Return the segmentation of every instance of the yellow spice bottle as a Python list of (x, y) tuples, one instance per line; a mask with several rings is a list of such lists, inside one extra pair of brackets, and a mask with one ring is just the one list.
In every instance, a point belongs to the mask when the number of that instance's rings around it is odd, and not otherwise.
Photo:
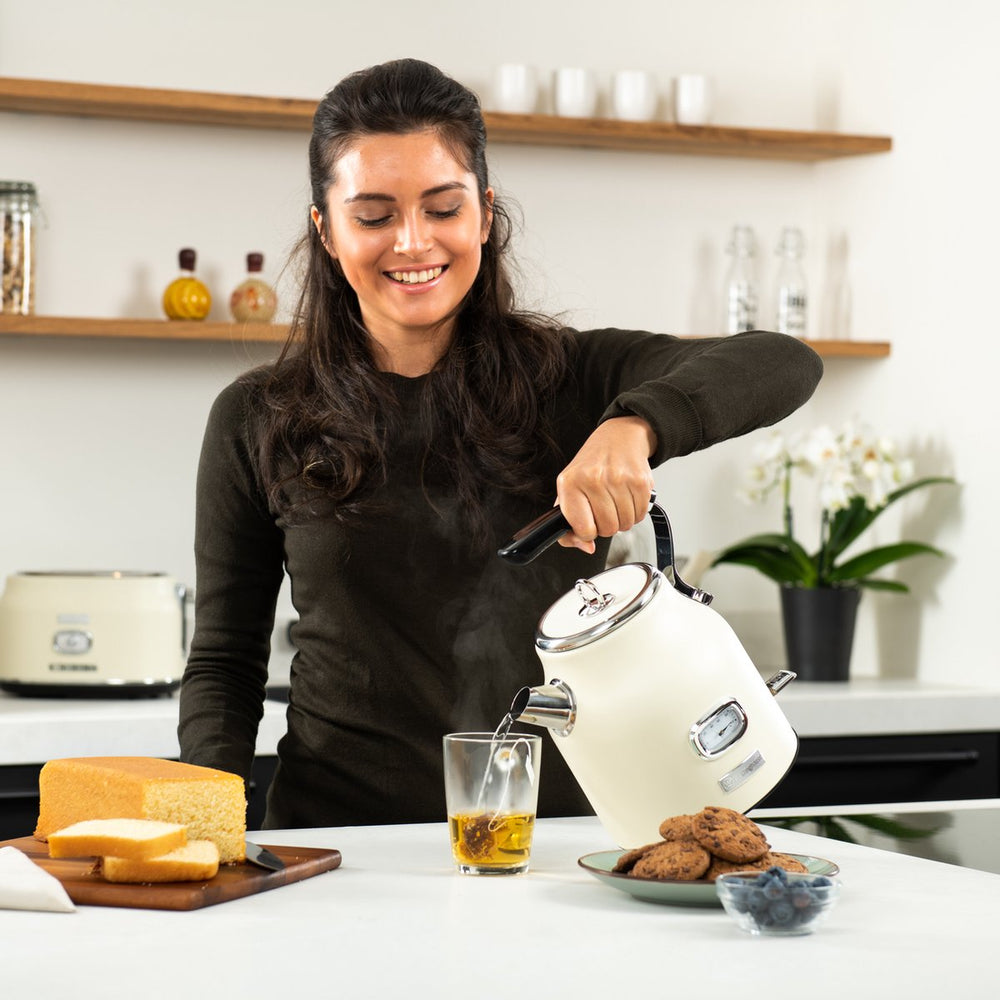
[(203, 320), (209, 313), (211, 306), (211, 296), (208, 289), (194, 274), (196, 258), (196, 250), (189, 248), (179, 250), (179, 263), (181, 274), (166, 287), (163, 297), (163, 308), (168, 318), (179, 320)]

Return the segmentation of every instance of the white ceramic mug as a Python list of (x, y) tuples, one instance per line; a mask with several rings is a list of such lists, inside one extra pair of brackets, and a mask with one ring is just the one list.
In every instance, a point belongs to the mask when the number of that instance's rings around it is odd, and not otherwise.
[(498, 67), (495, 74), (494, 89), (494, 106), (497, 111), (512, 113), (530, 114), (536, 110), (539, 90), (537, 73), (534, 67), (523, 64), (503, 64)]
[(596, 114), (598, 93), (596, 74), (593, 70), (582, 68), (559, 68), (555, 74), (555, 109), (557, 115), (565, 117), (592, 117)]
[(612, 104), (616, 118), (624, 120), (638, 121), (651, 120), (656, 117), (659, 94), (656, 81), (652, 73), (641, 70), (624, 70), (614, 73), (612, 89)]
[(710, 79), (703, 75), (689, 74), (678, 76), (674, 81), (674, 117), (677, 124), (696, 125), (706, 124), (711, 119), (712, 105), (712, 84)]

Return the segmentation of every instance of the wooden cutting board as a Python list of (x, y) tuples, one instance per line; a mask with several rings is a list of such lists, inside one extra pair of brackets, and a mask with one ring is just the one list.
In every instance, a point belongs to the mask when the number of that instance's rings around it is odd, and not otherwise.
[(282, 871), (269, 871), (247, 863), (220, 866), (219, 872), (213, 879), (205, 881), (150, 884), (118, 884), (108, 882), (93, 872), (94, 858), (55, 859), (49, 858), (47, 845), (29, 836), (0, 842), (0, 847), (13, 846), (61, 882), (70, 898), (77, 904), (175, 910), (189, 910), (217, 904), (293, 883), (336, 868), (341, 864), (341, 853), (333, 849), (263, 845), (286, 863)]

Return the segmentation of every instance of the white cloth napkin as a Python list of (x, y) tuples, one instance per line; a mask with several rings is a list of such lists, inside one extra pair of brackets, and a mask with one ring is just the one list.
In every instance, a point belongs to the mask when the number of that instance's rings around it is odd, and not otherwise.
[(59, 881), (33, 862), (26, 854), (11, 846), (0, 848), (0, 908), (64, 912), (75, 912), (75, 906)]

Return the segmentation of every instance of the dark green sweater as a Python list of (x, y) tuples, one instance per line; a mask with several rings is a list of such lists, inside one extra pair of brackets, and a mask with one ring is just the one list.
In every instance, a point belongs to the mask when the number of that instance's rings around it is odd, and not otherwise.
[[(446, 481), (421, 481), (418, 420), (403, 421), (404, 430), (390, 445), (390, 478), (379, 514), (355, 526), (320, 517), (291, 525), (269, 508), (254, 469), (250, 437), (259, 381), (241, 379), (220, 393), (209, 418), (199, 468), (196, 517), (196, 626), (181, 692), (179, 734), (182, 759), (248, 776), (263, 700), (277, 592), (287, 570), (296, 613), (287, 735), (279, 743), (279, 769), (269, 792), (267, 828), (439, 821), (445, 816), (440, 738), (447, 732), (494, 730), (520, 687), (542, 681), (542, 669), (534, 650), (534, 629), (545, 610), (579, 578), (603, 569), (608, 543), (603, 539), (595, 556), (555, 545), (529, 566), (513, 567), (491, 554), (475, 554), (448, 511), (453, 508)], [(807, 346), (785, 335), (757, 332), (710, 340), (691, 340), (634, 332), (605, 330), (578, 334), (574, 371), (556, 398), (555, 429), (559, 451), (543, 470), (555, 493), (555, 478), (603, 418), (637, 413), (651, 423), (659, 440), (652, 466), (780, 420), (809, 398), (823, 373), (820, 360)], [(541, 769), (539, 815), (572, 815), (591, 812), (551, 739), (546, 738)], [(496, 494), (488, 499), (496, 547), (541, 512), (536, 503)], [(406, 414), (415, 410), (428, 379), (387, 375)]]

